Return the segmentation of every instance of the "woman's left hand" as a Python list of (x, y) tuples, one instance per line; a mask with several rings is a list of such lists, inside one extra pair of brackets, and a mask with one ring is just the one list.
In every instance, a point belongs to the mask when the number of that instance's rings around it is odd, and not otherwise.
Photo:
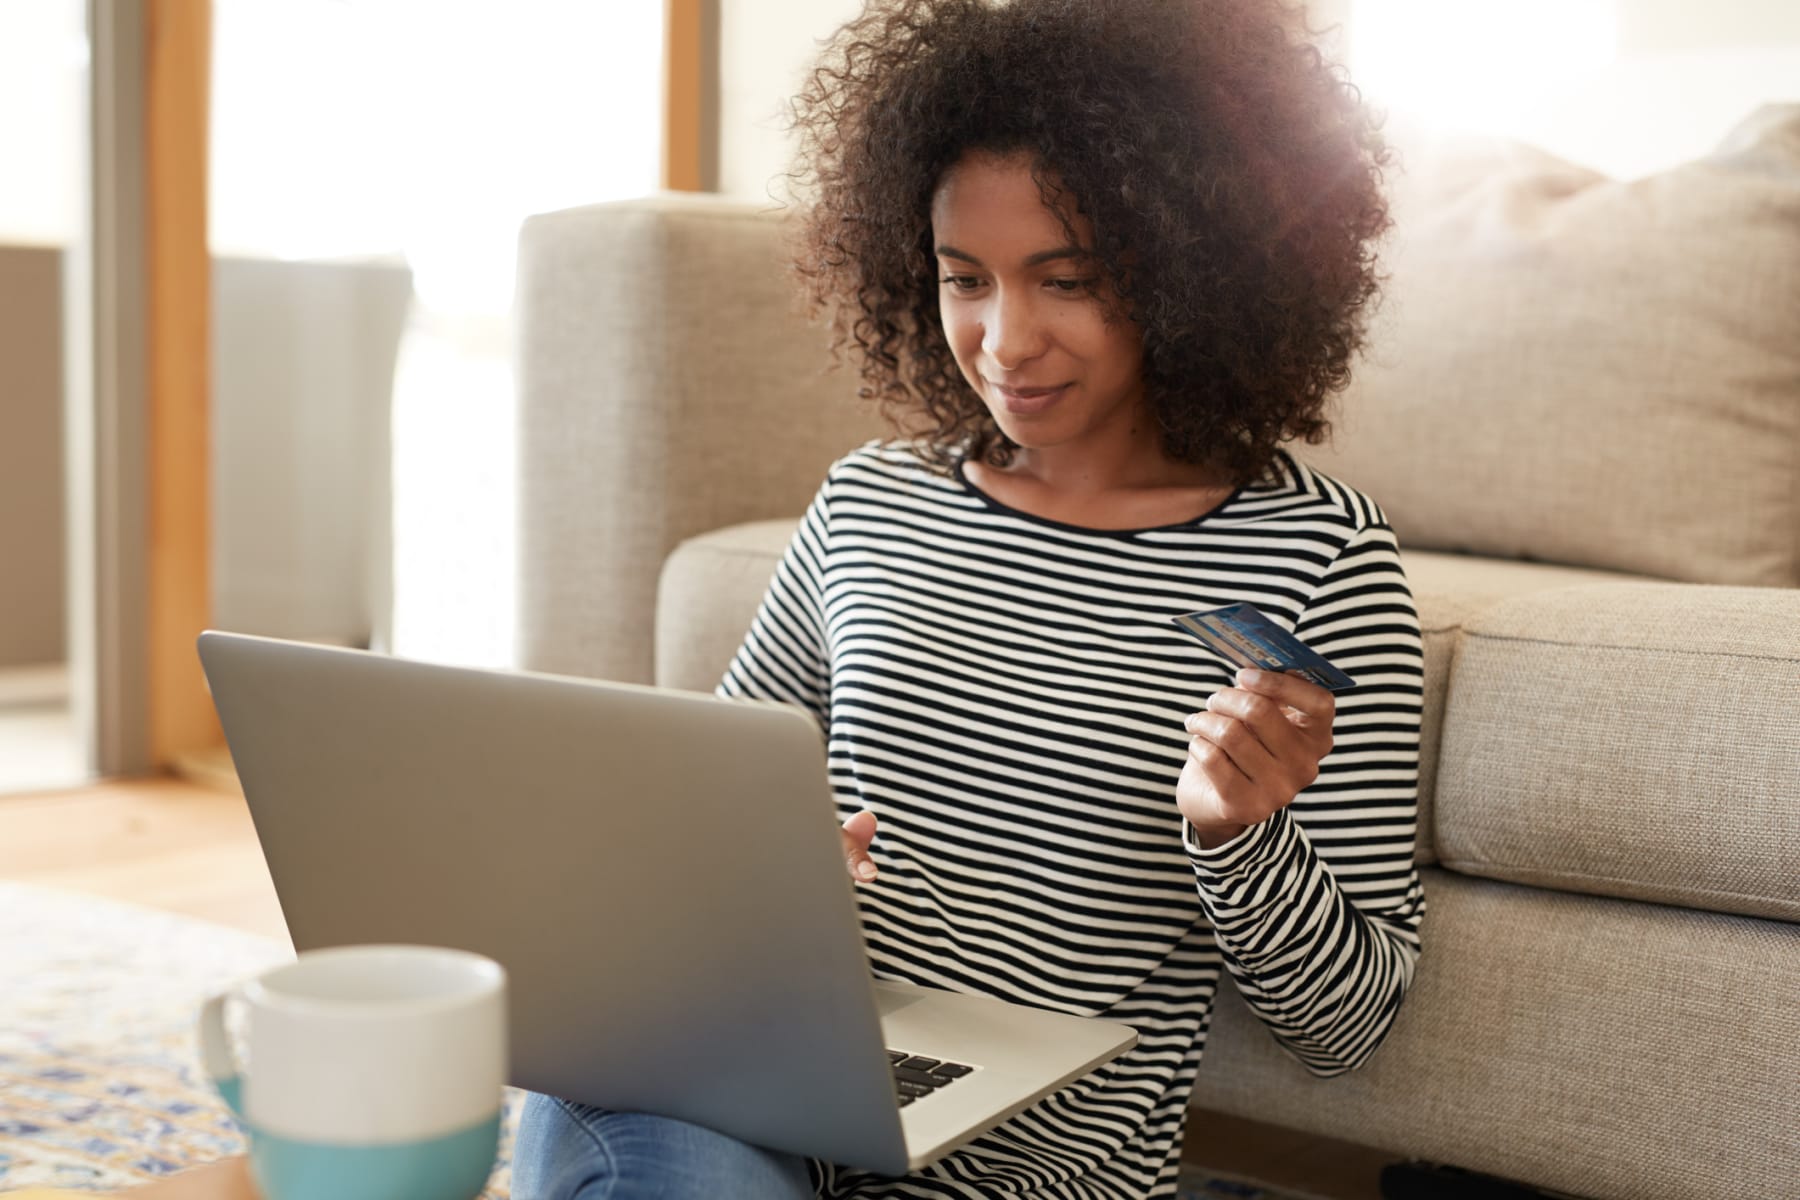
[(1197, 843), (1208, 850), (1223, 844), (1287, 805), (1317, 778), (1319, 762), (1331, 751), (1335, 701), (1332, 692), (1297, 675), (1247, 670), (1237, 671), (1236, 684), (1209, 697), (1205, 711), (1188, 716), (1184, 726), (1192, 736), (1176, 794), (1178, 808), (1195, 829)]

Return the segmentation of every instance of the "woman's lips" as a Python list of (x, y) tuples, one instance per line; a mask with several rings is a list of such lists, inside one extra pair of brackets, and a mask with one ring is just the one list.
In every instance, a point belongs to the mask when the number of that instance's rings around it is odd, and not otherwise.
[(1070, 386), (1066, 383), (1052, 387), (1011, 387), (989, 380), (989, 384), (1001, 399), (1010, 415), (1027, 416), (1043, 412), (1052, 406)]

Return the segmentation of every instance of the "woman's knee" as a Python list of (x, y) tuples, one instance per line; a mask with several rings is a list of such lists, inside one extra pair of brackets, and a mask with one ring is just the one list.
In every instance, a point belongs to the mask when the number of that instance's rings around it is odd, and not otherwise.
[(562, 1100), (536, 1093), (528, 1093), (522, 1106), (512, 1154), (511, 1193), (515, 1200), (594, 1200), (611, 1194), (599, 1189), (613, 1174), (605, 1143), (584, 1125), (579, 1116)]
[(514, 1200), (622, 1200), (641, 1195), (714, 1198), (725, 1194), (750, 1200), (807, 1200), (814, 1196), (806, 1163), (802, 1158), (745, 1144), (715, 1131), (673, 1119), (576, 1105), (534, 1093), (527, 1097), (516, 1142), (513, 1182)]

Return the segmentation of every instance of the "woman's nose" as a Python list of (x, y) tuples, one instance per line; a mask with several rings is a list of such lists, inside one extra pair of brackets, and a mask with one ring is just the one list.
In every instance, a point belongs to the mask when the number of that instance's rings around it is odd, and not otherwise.
[(1015, 291), (1001, 290), (994, 298), (984, 323), (982, 343), (983, 352), (1002, 370), (1011, 372), (1042, 352), (1046, 340), (1045, 333), (1029, 299)]

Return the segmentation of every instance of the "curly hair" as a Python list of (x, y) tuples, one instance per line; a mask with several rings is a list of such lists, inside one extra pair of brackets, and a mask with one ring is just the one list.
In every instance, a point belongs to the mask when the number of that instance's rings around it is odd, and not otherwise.
[(1092, 248), (1126, 317), (1142, 331), (1144, 391), (1166, 453), (1176, 461), (1211, 465), (1241, 484), (1263, 474), (1284, 439), (1326, 440), (1325, 404), (1347, 381), (1379, 283), (1373, 243), (1390, 224), (1380, 176), (1389, 154), (1356, 91), (1310, 42), (1300, 15), (1279, 0), (874, 0), (829, 41), (792, 109), (800, 150), (788, 182), (802, 202), (793, 263), (812, 313), (829, 313), (835, 353), (854, 359), (867, 397), (941, 469), (963, 456), (1004, 467), (1016, 450), (960, 375), (939, 314), (929, 205), (942, 174), (971, 151), (1028, 155), (1047, 204), (1065, 196), (1092, 225)]

